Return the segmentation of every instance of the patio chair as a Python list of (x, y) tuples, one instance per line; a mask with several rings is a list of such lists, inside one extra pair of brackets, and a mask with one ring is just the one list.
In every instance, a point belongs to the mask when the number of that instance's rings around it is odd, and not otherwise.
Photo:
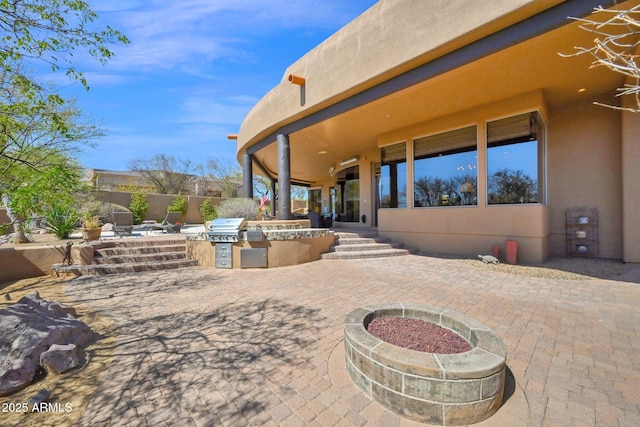
[(114, 234), (120, 237), (127, 236), (131, 236), (133, 228), (133, 213), (129, 212), (113, 212), (113, 228)]
[(167, 233), (179, 233), (181, 228), (179, 221), (182, 215), (182, 212), (168, 212), (164, 219), (161, 223), (151, 224), (150, 227), (151, 230), (161, 230)]

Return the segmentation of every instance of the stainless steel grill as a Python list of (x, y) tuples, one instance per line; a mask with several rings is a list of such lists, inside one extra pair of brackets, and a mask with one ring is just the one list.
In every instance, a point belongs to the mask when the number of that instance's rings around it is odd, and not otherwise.
[(218, 218), (213, 220), (209, 227), (207, 232), (209, 241), (215, 243), (223, 243), (238, 242), (242, 231), (246, 228), (246, 220), (243, 218)]

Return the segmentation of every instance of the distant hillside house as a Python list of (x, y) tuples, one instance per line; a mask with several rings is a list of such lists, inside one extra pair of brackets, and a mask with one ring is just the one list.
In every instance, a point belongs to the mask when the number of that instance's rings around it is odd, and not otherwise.
[[(131, 171), (115, 171), (99, 169), (87, 169), (85, 175), (87, 182), (94, 188), (98, 190), (108, 191), (137, 192), (149, 194), (156, 193), (155, 187), (148, 182), (139, 172)], [(221, 190), (219, 186), (215, 181), (204, 179), (200, 176), (188, 174), (186, 182), (181, 191), (181, 195), (188, 195), (214, 197), (221, 197)]]

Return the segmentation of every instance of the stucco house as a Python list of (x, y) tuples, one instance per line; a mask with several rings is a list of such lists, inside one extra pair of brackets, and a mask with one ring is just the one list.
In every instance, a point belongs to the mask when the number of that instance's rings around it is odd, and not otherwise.
[(237, 158), (243, 166), (245, 195), (252, 195), (251, 178), (256, 172), (278, 182), (278, 217), (290, 217), (288, 191), (292, 183), (306, 185), (318, 211), (333, 215), (335, 226), (377, 227), (379, 234), (426, 251), (457, 253), (487, 253), (493, 245), (504, 246), (505, 240), (517, 240), (519, 261), (540, 263), (550, 256), (585, 255), (640, 263), (640, 114), (599, 106), (593, 102), (625, 106), (625, 99), (614, 95), (625, 82), (624, 77), (603, 67), (590, 68), (592, 58), (587, 55), (564, 57), (558, 53), (572, 54), (577, 46), (592, 46), (594, 35), (580, 28), (576, 18), (589, 16), (597, 6), (614, 9), (635, 7), (639, 1), (567, 0), (507, 0), (480, 2), (473, 0), (382, 0), (290, 66), (280, 82), (249, 111), (237, 135)]

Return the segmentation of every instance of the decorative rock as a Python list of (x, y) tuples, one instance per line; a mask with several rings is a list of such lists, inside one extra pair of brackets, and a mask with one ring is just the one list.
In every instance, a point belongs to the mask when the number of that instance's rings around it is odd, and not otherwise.
[(0, 397), (9, 395), (23, 389), (32, 383), (39, 366), (41, 354), (50, 348), (54, 344), (73, 344), (79, 348), (83, 348), (96, 338), (96, 334), (84, 323), (74, 317), (75, 313), (74, 309), (58, 302), (49, 302), (42, 299), (36, 291), (22, 298), (14, 305), (0, 309)]
[(79, 362), (75, 344), (60, 345), (58, 344), (52, 344), (48, 350), (40, 355), (40, 365), (48, 372), (59, 374), (63, 373), (78, 366)]
[(485, 263), (498, 264), (499, 262), (499, 261), (496, 257), (489, 255), (478, 255), (478, 258), (484, 262)]

